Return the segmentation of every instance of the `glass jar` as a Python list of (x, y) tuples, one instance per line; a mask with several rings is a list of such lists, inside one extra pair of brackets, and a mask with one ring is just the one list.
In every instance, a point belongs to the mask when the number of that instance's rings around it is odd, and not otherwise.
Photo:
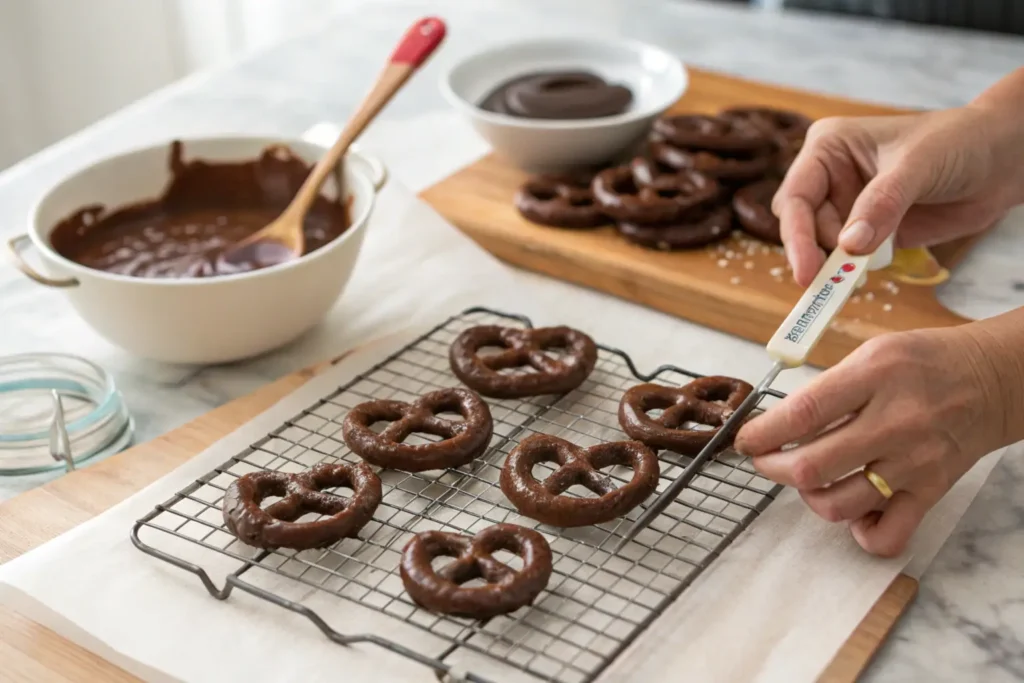
[(76, 464), (98, 456), (104, 456), (119, 451), (130, 444), (134, 429), (133, 421), (112, 379), (102, 368), (87, 360), (67, 354), (43, 353), (0, 357), (0, 476), (31, 474), (65, 467), (65, 463), (55, 460), (50, 453), (50, 430), (54, 415), (52, 392), (56, 391), (60, 397), (72, 456)]

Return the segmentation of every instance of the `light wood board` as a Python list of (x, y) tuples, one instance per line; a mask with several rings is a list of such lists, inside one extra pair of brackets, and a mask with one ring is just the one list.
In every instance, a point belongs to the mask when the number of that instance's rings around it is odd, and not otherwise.
[[(758, 247), (750, 256), (735, 238), (725, 243), (728, 252), (720, 253), (716, 247), (671, 253), (652, 251), (626, 242), (610, 227), (589, 231), (574, 231), (540, 226), (523, 219), (512, 205), (514, 193), (527, 176), (491, 154), (427, 189), (421, 196), (443, 216), (496, 256), (517, 266), (605, 292), (671, 314), (760, 343), (766, 343), (803, 292), (787, 273), (772, 275), (772, 270), (786, 265), (782, 253), (765, 253)], [(868, 284), (846, 306), (809, 361), (819, 367), (831, 366), (869, 338), (891, 331), (956, 325), (967, 321), (939, 304), (933, 287), (899, 285), (896, 294), (884, 284), (892, 279), (885, 271), (871, 274)], [(841, 115), (873, 115), (907, 113), (902, 110), (762, 84), (691, 68), (689, 90), (672, 111), (713, 113), (730, 106), (760, 105), (798, 111), (814, 118)], [(975, 239), (953, 242), (932, 250), (938, 261), (950, 269), (964, 257)]]
[[(80, 470), (0, 504), (0, 562), (8, 561), (92, 518), (160, 478), (262, 412), (312, 377), (327, 364), (292, 374), (249, 395), (232, 401), (158, 438)], [(5, 681), (32, 683), (54, 681), (80, 683), (123, 683), (140, 680), (43, 626), (0, 606), (0, 677)], [(917, 582), (906, 576), (898, 576), (844, 645), (820, 680), (824, 683), (853, 683), (916, 594)]]

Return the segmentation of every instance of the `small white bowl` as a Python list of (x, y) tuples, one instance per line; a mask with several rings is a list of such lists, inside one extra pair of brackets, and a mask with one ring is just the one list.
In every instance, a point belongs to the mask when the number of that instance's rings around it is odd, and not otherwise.
[[(58, 222), (82, 206), (98, 203), (112, 208), (160, 196), (169, 181), (168, 153), (170, 140), (103, 159), (67, 176), (42, 194), (34, 208), (27, 234), (10, 240), (9, 246), (19, 268), (37, 283), (65, 291), (77, 313), (100, 335), (136, 356), (169, 363), (210, 364), (237, 361), (270, 351), (294, 340), (321, 321), (335, 303), (353, 271), (377, 195), (387, 177), (382, 163), (351, 151), (346, 156), (341, 184), (350, 202), (350, 227), (340, 236), (314, 252), (293, 261), (245, 273), (194, 279), (155, 279), (125, 276), (85, 267), (62, 256), (51, 246), (50, 233)], [(183, 139), (185, 157), (222, 161), (254, 160), (269, 145), (284, 144), (307, 163), (315, 163), (327, 149), (310, 141), (226, 136)], [(42, 273), (24, 259), (23, 252), (33, 246), (43, 265)], [(340, 178), (333, 173), (322, 190), (325, 196), (336, 197)]]
[[(686, 92), (689, 75), (679, 58), (657, 47), (632, 41), (591, 37), (533, 39), (493, 47), (461, 60), (442, 78), (442, 90), (445, 96), (470, 122), (478, 133), (487, 140), (495, 151), (520, 168), (529, 172), (558, 171), (607, 163), (626, 151), (642, 138), (655, 118), (661, 115)], [(628, 111), (618, 115), (591, 119), (569, 120), (528, 119), (484, 111), (478, 105), (487, 94), (506, 80), (535, 71), (580, 69), (592, 71), (610, 82), (625, 85), (633, 92), (633, 101)]]

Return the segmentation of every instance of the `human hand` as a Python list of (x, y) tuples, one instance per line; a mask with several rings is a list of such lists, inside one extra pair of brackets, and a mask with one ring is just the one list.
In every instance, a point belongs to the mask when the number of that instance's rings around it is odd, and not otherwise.
[[(1020, 421), (1019, 376), (1009, 371), (1020, 367), (1020, 359), (1000, 356), (997, 347), (985, 340), (988, 333), (973, 326), (899, 333), (873, 339), (779, 404), (742, 426), (735, 439), (736, 450), (753, 458), (753, 466), (768, 479), (796, 488), (813, 511), (828, 521), (848, 521), (855, 540), (868, 552), (886, 557), (900, 554), (927, 511), (983, 456), (1021, 437), (1012, 425)], [(887, 501), (859, 469), (866, 466), (883, 478), (895, 494)], [(999, 389), (1011, 375), (1018, 379), (1009, 381), (1014, 398)], [(1020, 314), (1012, 326), (1021, 331)], [(784, 451), (783, 445), (801, 443)]]
[(1019, 160), (1024, 153), (1024, 129), (1018, 116), (1024, 95), (1024, 73), (1021, 69), (966, 107), (907, 116), (824, 119), (815, 123), (773, 201), (772, 210), (780, 219), (781, 234), (796, 281), (806, 287), (824, 263), (825, 251), (839, 244), (851, 254), (871, 253), (898, 228), (896, 244), (901, 247), (926, 246), (977, 233), (995, 224), (1023, 195)]
[(918, 115), (871, 118), (832, 118), (816, 122), (774, 199), (772, 209), (780, 218), (781, 235), (797, 282), (806, 287), (824, 263), (825, 249), (835, 249), (843, 226), (842, 247), (851, 253), (869, 253), (898, 228), (897, 247), (928, 246), (979, 232), (994, 224), (1009, 208), (1005, 186), (991, 182), (997, 164), (990, 145), (985, 143), (986, 112), (966, 108)]

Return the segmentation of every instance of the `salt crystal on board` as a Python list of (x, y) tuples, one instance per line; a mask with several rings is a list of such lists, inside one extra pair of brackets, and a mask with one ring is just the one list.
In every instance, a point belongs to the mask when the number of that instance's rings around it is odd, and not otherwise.
[(734, 285), (737, 285), (741, 283), (741, 278), (737, 276), (735, 276), (731, 278), (730, 283)]
[(754, 269), (755, 265), (752, 261), (749, 261), (745, 262), (744, 266), (747, 270), (751, 270)]
[(719, 259), (717, 262), (718, 267), (723, 268), (727, 267), (729, 263), (727, 259)]

